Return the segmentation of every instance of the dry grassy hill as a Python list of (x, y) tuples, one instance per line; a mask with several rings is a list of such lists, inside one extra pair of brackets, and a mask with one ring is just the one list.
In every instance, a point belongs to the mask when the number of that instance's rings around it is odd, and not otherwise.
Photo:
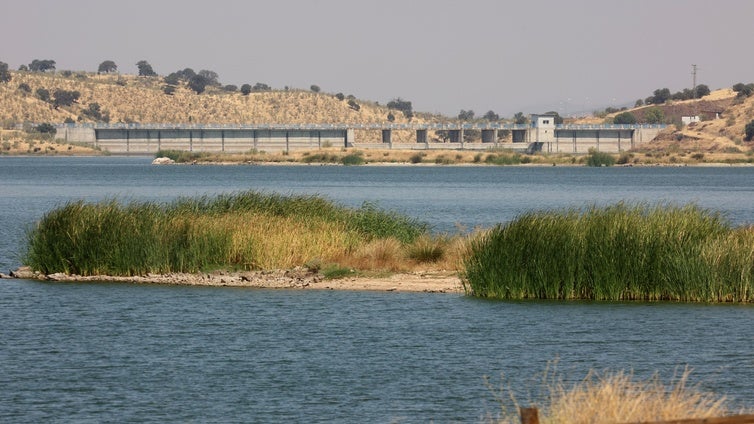
[[(666, 122), (674, 122), (652, 142), (641, 146), (633, 153), (647, 155), (661, 162), (669, 160), (681, 162), (720, 161), (736, 162), (751, 161), (754, 143), (744, 141), (744, 126), (754, 119), (754, 96), (739, 98), (732, 89), (720, 89), (700, 99), (680, 101), (669, 101), (665, 104), (644, 106), (628, 110), (641, 122), (646, 111), (656, 107), (662, 109)], [(593, 117), (575, 121), (575, 123), (611, 123), (613, 118), (622, 111), (600, 118)], [(682, 116), (700, 116), (702, 122), (680, 125)], [(644, 163), (654, 161), (643, 158)], [(694, 160), (685, 160), (693, 157), (698, 158)]]
[[(0, 120), (5, 128), (24, 122), (42, 122), (61, 123), (68, 119), (77, 122), (94, 122), (85, 112), (91, 103), (97, 103), (112, 123), (272, 124), (279, 123), (294, 124), (317, 123), (388, 123), (388, 114), (392, 113), (397, 124), (410, 122), (403, 114), (372, 102), (353, 99), (361, 107), (357, 110), (348, 105), (348, 99), (340, 100), (333, 95), (300, 90), (257, 92), (245, 95), (237, 91), (231, 92), (212, 87), (200, 95), (184, 87), (180, 87), (170, 96), (163, 92), (164, 81), (161, 77), (141, 77), (125, 75), (100, 75), (88, 73), (77, 73), (67, 77), (57, 74), (13, 72), (11, 82), (0, 85)], [(57, 90), (79, 91), (80, 97), (77, 103), (67, 107), (54, 108), (51, 103), (38, 98), (36, 93), (39, 88), (48, 90), (51, 95)], [(438, 118), (418, 113), (411, 122), (427, 122)], [(18, 88), (23, 83), (29, 88), (28, 92)]]

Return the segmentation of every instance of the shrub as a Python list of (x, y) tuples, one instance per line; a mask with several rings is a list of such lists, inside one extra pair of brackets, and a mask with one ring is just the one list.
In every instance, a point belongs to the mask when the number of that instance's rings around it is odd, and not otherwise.
[(53, 105), (57, 108), (61, 106), (69, 106), (78, 101), (80, 96), (80, 92), (76, 91), (62, 90), (55, 90), (54, 96)]
[(632, 153), (627, 152), (623, 151), (624, 152), (621, 152), (616, 162), (618, 164), (625, 165), (623, 164), (628, 164), (634, 156)]
[(409, 162), (413, 164), (415, 164), (422, 163), (425, 155), (422, 153), (415, 153), (417, 154), (413, 154), (409, 159)]
[(586, 162), (587, 166), (593, 167), (612, 166), (615, 164), (615, 158), (611, 154), (603, 152), (598, 151), (594, 148), (590, 148), (589, 153), (586, 158)]
[(49, 102), (51, 97), (50, 94), (49, 90), (42, 88), (38, 88), (35, 92), (36, 97), (45, 102)]
[(651, 107), (644, 112), (644, 121), (649, 124), (661, 124), (664, 120), (664, 113), (662, 109), (658, 107)]
[(637, 121), (634, 115), (630, 112), (622, 112), (614, 117), (613, 122), (615, 124), (636, 124)]
[(41, 124), (40, 124), (35, 127), (35, 131), (42, 134), (50, 134), (54, 135), (56, 132), (56, 127), (53, 125), (49, 123), (43, 123)]
[(356, 153), (355, 153), (344, 156), (341, 160), (342, 164), (347, 166), (354, 165), (363, 165), (365, 162), (365, 160), (360, 152)]
[(754, 138), (754, 120), (753, 120), (746, 124), (744, 134), (745, 132), (745, 136), (744, 140), (747, 141), (752, 141)]
[(512, 154), (489, 154), (485, 159), (485, 163), (489, 164), (498, 165), (516, 165), (522, 163), (522, 156), (516, 152)]

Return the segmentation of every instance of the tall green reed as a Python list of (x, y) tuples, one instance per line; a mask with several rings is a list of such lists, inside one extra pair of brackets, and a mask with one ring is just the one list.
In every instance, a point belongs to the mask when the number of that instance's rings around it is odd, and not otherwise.
[(751, 301), (752, 275), (752, 248), (738, 239), (753, 241), (754, 237), (737, 234), (742, 230), (733, 228), (718, 214), (692, 206), (659, 205), (653, 207), (620, 203), (612, 206), (525, 213), (508, 224), (498, 226), (472, 245), (471, 252), (464, 264), (464, 285), (467, 292), (475, 296), (508, 299), (678, 300), (683, 301)]

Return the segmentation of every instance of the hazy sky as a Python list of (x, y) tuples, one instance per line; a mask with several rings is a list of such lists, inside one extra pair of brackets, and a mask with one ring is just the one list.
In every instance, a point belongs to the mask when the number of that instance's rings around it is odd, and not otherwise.
[(457, 115), (460, 109), (471, 109), (480, 115), (491, 109), (503, 116), (554, 110), (564, 114), (629, 103), (652, 94), (653, 89), (667, 87), (673, 92), (692, 87), (692, 64), (698, 64), (697, 81), (714, 89), (754, 81), (753, 27), (754, 0), (619, 0), (504, 1), (388, 0), (371, 1), (345, 0), (204, 1), (142, 0), (0, 0), (0, 59), (14, 69), (35, 59), (55, 59), (58, 69), (95, 71), (103, 60), (114, 60), (122, 73), (137, 73), (135, 63), (145, 58), (161, 76), (186, 67), (216, 71), (224, 84), (265, 83), (275, 88), (320, 86), (325, 92), (340, 92), (383, 103), (397, 97), (412, 101), (415, 110)]

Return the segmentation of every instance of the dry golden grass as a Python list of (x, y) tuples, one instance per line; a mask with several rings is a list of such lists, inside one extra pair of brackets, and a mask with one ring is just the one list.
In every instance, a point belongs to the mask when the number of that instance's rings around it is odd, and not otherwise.
[[(162, 88), (164, 84), (162, 78), (148, 78), (125, 75), (118, 76), (112, 75), (81, 74), (68, 77), (56, 74), (12, 72), (12, 81), (7, 84), (0, 84), (0, 121), (5, 123), (38, 122), (61, 123), (67, 118), (83, 122), (92, 122), (82, 112), (91, 103), (98, 103), (103, 111), (109, 113), (111, 122), (164, 123), (256, 124), (387, 123), (390, 110), (373, 102), (356, 99), (361, 109), (357, 111), (348, 106), (348, 100), (338, 100), (334, 95), (301, 90), (258, 92), (245, 96), (238, 92), (227, 92), (217, 88), (208, 88), (206, 92), (199, 95), (184, 87), (179, 87), (172, 96), (164, 94)], [(34, 93), (41, 88), (48, 90), (51, 95), (58, 89), (80, 92), (78, 104), (57, 109), (37, 98)], [(410, 142), (414, 136), (411, 132), (397, 132), (392, 136), (395, 142)], [(411, 122), (420, 123), (435, 119), (425, 114), (417, 114)], [(401, 112), (392, 111), (396, 124), (409, 122)], [(22, 82), (30, 87), (32, 93), (26, 94), (17, 88)]]
[[(449, 237), (443, 236), (423, 236), (407, 246), (393, 238), (379, 239), (368, 241), (356, 233), (345, 228), (345, 224), (338, 224), (322, 220), (272, 216), (267, 214), (246, 213), (238, 215), (228, 215), (197, 218), (192, 224), (198, 233), (210, 232), (218, 234), (231, 233), (233, 249), (227, 261), (245, 269), (288, 269), (314, 262), (325, 264), (334, 263), (341, 266), (367, 272), (405, 272), (421, 270), (459, 271), (469, 244), (479, 233)], [(411, 259), (410, 251), (417, 245), (435, 245), (442, 253), (437, 259), (429, 261)], [(245, 263), (246, 258), (253, 258), (254, 263)]]
[[(246, 269), (288, 269), (305, 264), (310, 261), (318, 259), (330, 262), (340, 257), (357, 245), (359, 237), (354, 232), (346, 230), (343, 225), (316, 219), (305, 219), (275, 216), (264, 214), (247, 213), (243, 214), (201, 217), (192, 224), (211, 233), (232, 233), (232, 251), (227, 263), (235, 263)], [(253, 258), (254, 263), (244, 263), (245, 258)]]
[[(550, 424), (601, 424), (664, 421), (697, 418), (699, 419), (725, 416), (731, 414), (724, 397), (701, 391), (698, 387), (688, 385), (689, 370), (687, 370), (670, 386), (663, 383), (657, 376), (645, 381), (638, 380), (632, 375), (621, 371), (600, 373), (592, 372), (582, 381), (574, 385), (567, 385), (557, 378), (552, 378), (545, 382), (545, 390), (549, 395), (545, 405), (540, 407), (540, 422)], [(520, 423), (517, 412), (512, 412), (503, 407), (503, 418), (496, 421), (502, 423)], [(494, 393), (502, 403), (506, 403), (505, 393)]]

